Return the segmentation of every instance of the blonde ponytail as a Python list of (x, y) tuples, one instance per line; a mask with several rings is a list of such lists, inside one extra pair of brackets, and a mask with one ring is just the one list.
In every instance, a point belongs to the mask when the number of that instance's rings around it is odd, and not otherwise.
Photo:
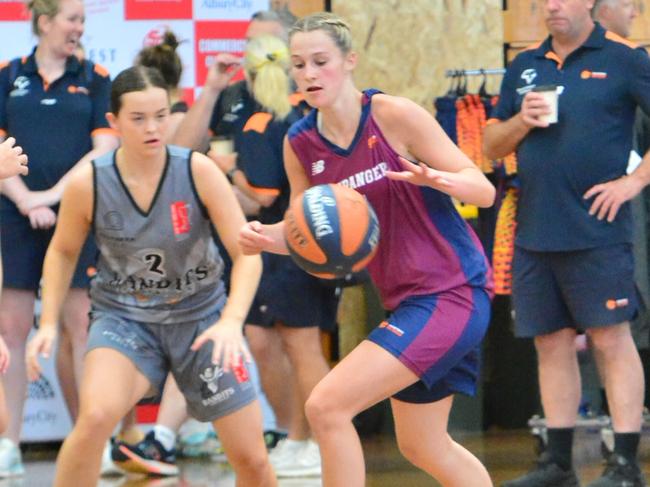
[(245, 54), (244, 64), (248, 78), (252, 81), (252, 89), (255, 100), (279, 119), (283, 119), (291, 112), (291, 105), (289, 99), (290, 82), (288, 74), (289, 62), (289, 54), (285, 42), (274, 36), (264, 35), (253, 38), (248, 42)]

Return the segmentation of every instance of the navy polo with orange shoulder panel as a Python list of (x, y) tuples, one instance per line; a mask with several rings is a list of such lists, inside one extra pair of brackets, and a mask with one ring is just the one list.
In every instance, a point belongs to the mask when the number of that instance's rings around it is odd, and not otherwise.
[[(39, 74), (34, 51), (15, 65), (10, 62), (0, 65), (0, 136), (13, 136), (29, 157), (29, 175), (21, 177), (31, 191), (46, 190), (54, 186), (92, 147), (92, 136), (104, 133), (112, 133), (105, 116), (109, 108), (111, 82), (107, 71), (99, 65), (82, 63), (74, 56), (68, 57), (63, 75), (50, 83)], [(5, 287), (20, 289), (38, 290), (44, 257), (54, 228), (43, 230), (32, 228), (29, 221), (8, 198), (1, 196), (0, 201), (0, 229)], [(94, 265), (97, 250), (90, 236), (82, 250), (72, 282), (74, 288), (88, 287), (90, 269)]]
[(531, 251), (561, 251), (587, 249), (632, 241), (632, 215), (628, 204), (623, 205), (612, 224), (587, 214), (594, 199), (584, 200), (583, 194), (594, 185), (616, 179), (625, 174), (631, 148), (636, 106), (650, 115), (650, 59), (644, 50), (596, 24), (589, 38), (562, 62), (552, 49), (551, 37), (519, 54), (508, 68), (502, 84), (499, 102), (492, 116), (497, 120), (505, 121), (520, 112), (523, 96), (537, 86), (552, 85), (559, 87), (558, 122), (546, 128), (533, 129), (517, 147), (518, 171), (521, 183), (521, 193), (518, 207), (516, 245)]
[[(89, 80), (81, 62), (73, 55), (67, 59), (64, 75), (50, 84), (39, 74), (34, 51), (23, 59), (13, 80), (9, 79), (10, 75), (9, 62), (0, 69), (0, 135), (16, 137), (17, 142), (29, 156), (29, 174), (23, 178), (29, 189), (34, 191), (48, 189), (55, 185), (68, 170), (84, 155), (92, 149), (92, 136), (105, 131), (112, 133), (105, 116), (109, 109), (110, 79), (106, 70), (98, 65), (94, 65), (94, 72)], [(8, 202), (3, 198), (2, 209), (6, 208)]]

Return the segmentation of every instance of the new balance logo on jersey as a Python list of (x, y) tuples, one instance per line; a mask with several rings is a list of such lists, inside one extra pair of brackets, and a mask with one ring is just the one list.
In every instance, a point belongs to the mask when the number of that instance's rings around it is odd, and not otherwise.
[(312, 163), (312, 175), (317, 175), (322, 173), (325, 169), (325, 161), (323, 160), (319, 160), (317, 161)]

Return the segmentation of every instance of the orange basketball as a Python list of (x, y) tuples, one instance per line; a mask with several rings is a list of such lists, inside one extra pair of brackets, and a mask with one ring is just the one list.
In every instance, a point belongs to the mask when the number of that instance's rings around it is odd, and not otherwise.
[(309, 273), (318, 277), (328, 279), (339, 278), (363, 269), (373, 257), (379, 241), (379, 224), (374, 211), (364, 196), (352, 189), (341, 185), (324, 184), (312, 187), (293, 199), (285, 215), (284, 222), (285, 239), (291, 256), (297, 265)]

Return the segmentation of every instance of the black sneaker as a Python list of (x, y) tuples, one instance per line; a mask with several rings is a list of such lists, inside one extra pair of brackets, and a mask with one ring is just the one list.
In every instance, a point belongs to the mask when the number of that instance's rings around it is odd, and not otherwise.
[(608, 458), (606, 467), (601, 477), (589, 484), (589, 487), (646, 487), (646, 482), (644, 476), (639, 467), (636, 463), (632, 463), (619, 454), (613, 453)]
[(279, 441), (287, 437), (287, 433), (280, 432), (273, 430), (268, 430), (264, 432), (264, 439), (266, 446), (267, 450), (272, 450), (277, 445)]
[(565, 470), (549, 459), (547, 452), (538, 459), (536, 467), (525, 475), (513, 480), (504, 482), (501, 487), (580, 487), (579, 481), (574, 470)]
[(113, 462), (125, 471), (150, 475), (163, 476), (176, 476), (180, 473), (176, 462), (176, 455), (174, 449), (168, 451), (163, 446), (155, 437), (153, 431), (150, 431), (141, 442), (134, 445), (130, 445), (122, 442), (116, 442), (112, 450), (111, 454)]

